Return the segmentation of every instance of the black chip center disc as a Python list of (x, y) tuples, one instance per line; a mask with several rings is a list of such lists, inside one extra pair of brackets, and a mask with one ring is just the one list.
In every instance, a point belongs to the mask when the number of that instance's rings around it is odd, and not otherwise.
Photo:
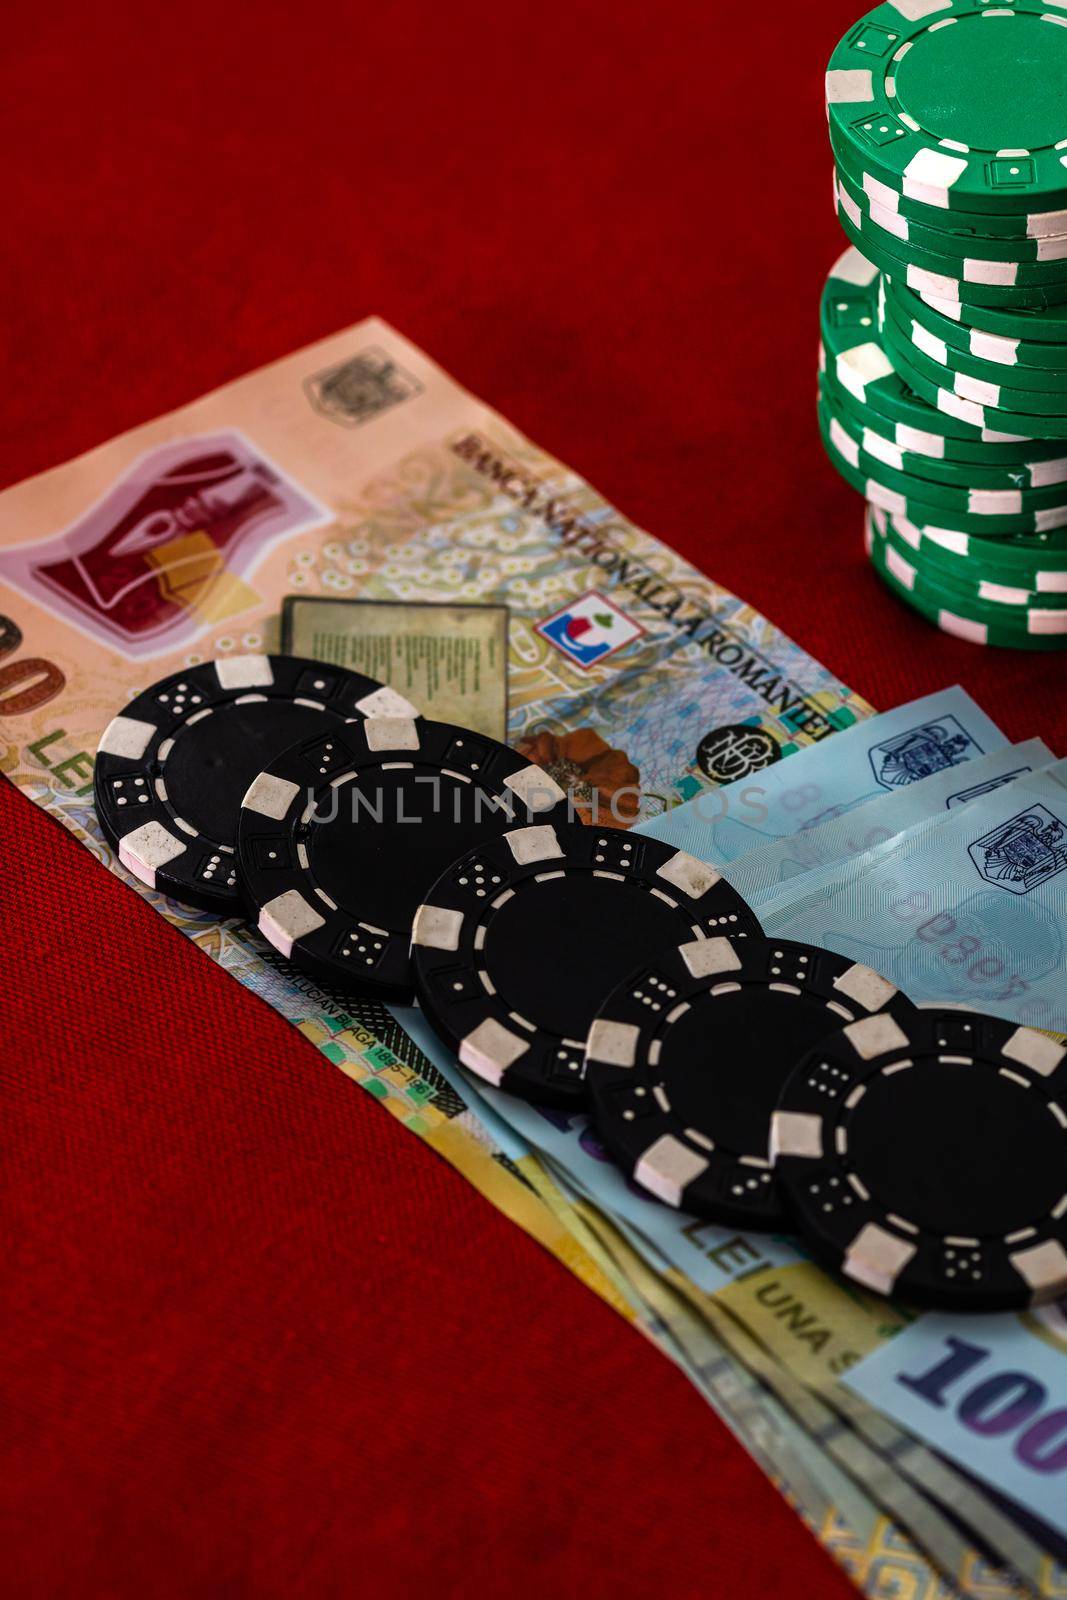
[(827, 1035), (828, 1021), (826, 1006), (815, 997), (745, 987), (731, 994), (694, 996), (690, 1011), (666, 1032), (657, 1068), (679, 1120), (697, 1128), (714, 1127), (716, 1142), (737, 1153), (767, 1154), (770, 1122), (785, 1076), (799, 1056)]
[[(978, 1071), (969, 1064), (922, 1060), (912, 1069), (873, 1077), (849, 1121), (850, 1156), (880, 1206), (935, 1232), (984, 1236), (1014, 1233), (1050, 1211), (1067, 1187), (1067, 1171), (1063, 1170), (1064, 1135), (1041, 1099), (1002, 1075)], [(1004, 1168), (1006, 1152), (1026, 1152), (1025, 1160), (1012, 1160), (1011, 1185), (997, 1181)], [(886, 1133), (889, 1129), (907, 1129), (906, 1149)]]
[(565, 1038), (583, 1039), (599, 1004), (648, 952), (678, 937), (679, 913), (632, 884), (572, 872), (545, 882), (527, 881), (492, 917), (486, 943), (486, 969), (507, 1006)]
[(217, 708), (201, 721), (186, 727), (176, 741), (167, 765), (167, 788), (177, 811), (196, 827), (198, 832), (222, 844), (234, 846), (240, 802), (252, 780), (278, 751), (322, 728), (323, 711), (278, 699), (237, 702)]
[(432, 883), (453, 860), (482, 841), (516, 825), (504, 806), (495, 807), (486, 792), (426, 766), (405, 769), (369, 768), (354, 782), (316, 799), (318, 809), (332, 820), (314, 823), (305, 835), (313, 876), (347, 912), (389, 930), (409, 930), (414, 913)]

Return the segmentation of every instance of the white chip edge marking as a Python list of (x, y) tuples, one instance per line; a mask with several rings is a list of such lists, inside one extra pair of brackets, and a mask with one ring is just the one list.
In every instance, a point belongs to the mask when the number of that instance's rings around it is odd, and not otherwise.
[(738, 971), (743, 964), (736, 945), (728, 939), (721, 936), (691, 941), (680, 946), (678, 952), (691, 976), (698, 980), (711, 976)]
[(833, 981), (833, 988), (871, 1013), (878, 1013), (897, 993), (896, 987), (873, 969), (863, 964), (855, 963)]
[(529, 1042), (521, 1038), (493, 1018), (487, 1018), (462, 1040), (458, 1053), (460, 1062), (492, 1085), (499, 1086), (506, 1070), (530, 1049)]
[(878, 274), (879, 269), (866, 258), (856, 246), (849, 246), (835, 262), (828, 275), (831, 280), (836, 279), (853, 286), (864, 287), (870, 285)]
[(1031, 608), (1027, 616), (1028, 632), (1034, 635), (1053, 636), (1067, 633), (1067, 611), (1060, 609), (1046, 610)]
[(893, 547), (887, 544), (882, 548), (882, 555), (887, 568), (900, 584), (910, 591), (914, 589), (917, 573), (917, 569), (907, 562), (901, 554)]
[(563, 859), (564, 853), (554, 826), (547, 824), (508, 831), (503, 837), (516, 863), (521, 866), (529, 865), (537, 862)]
[(919, 322), (911, 319), (911, 339), (915, 347), (943, 366), (949, 367), (947, 344)]
[(883, 1295), (890, 1295), (901, 1274), (917, 1253), (915, 1246), (873, 1223), (868, 1223), (853, 1239), (845, 1255), (843, 1270), (850, 1277)]
[(137, 760), (142, 758), (157, 730), (156, 724), (120, 715), (114, 718), (105, 729), (97, 748), (97, 754), (107, 754), (124, 759)]
[(838, 381), (858, 400), (865, 401), (868, 386), (894, 374), (895, 370), (879, 343), (872, 341), (841, 352), (836, 359), (835, 370)]
[(150, 887), (155, 887), (157, 871), (186, 852), (187, 842), (178, 839), (156, 820), (144, 824), (123, 837), (119, 846), (119, 860), (136, 876)]
[(946, 454), (946, 441), (944, 436), (929, 433), (906, 424), (896, 424), (895, 437), (899, 446), (904, 450), (938, 459), (944, 459)]
[(425, 948), (453, 952), (458, 950), (464, 919), (462, 911), (424, 903), (418, 907), (413, 922), (411, 944)]
[(898, 446), (864, 425), (862, 447), (869, 456), (899, 471), (905, 471), (904, 451)]
[(1026, 1067), (1033, 1073), (1042, 1077), (1048, 1077), (1057, 1070), (1067, 1056), (1067, 1049), (1046, 1035), (1026, 1027), (1019, 1027), (1003, 1047), (1002, 1053), (1006, 1058)]
[(1021, 341), (1017, 339), (1010, 339), (1003, 336), (972, 329), (969, 334), (969, 350), (975, 357), (1013, 368), (1018, 364), (1018, 348)]
[[(1067, 211), (1060, 210), (1051, 212), (1029, 214), (1027, 218), (1027, 236), (1036, 239), (1052, 236), (1061, 236), (1067, 234)], [(1050, 3), (1062, 4), (1064, 0), (1050, 0)]]
[(722, 880), (722, 875), (718, 870), (684, 851), (676, 851), (664, 864), (657, 868), (656, 876), (662, 878), (676, 889), (694, 899), (699, 899)]
[(892, 1051), (909, 1048), (909, 1041), (906, 1034), (893, 1017), (884, 1012), (847, 1025), (842, 1031), (850, 1046), (861, 1060), (869, 1061)]
[(259, 913), (258, 927), (271, 944), (286, 958), (290, 956), (294, 943), (323, 926), (326, 921), (297, 889), (290, 889), (264, 904)]
[(908, 21), (920, 21), (933, 14), (950, 9), (954, 0), (889, 0), (895, 10)]
[(825, 76), (825, 95), (827, 104), (869, 104), (873, 102), (873, 75), (870, 69), (836, 69), (828, 71)]
[(246, 792), (241, 804), (242, 809), (251, 811), (276, 821), (283, 821), (291, 806), (301, 793), (301, 785), (273, 775), (264, 771), (255, 778)]
[(1028, 469), (1031, 487), (1045, 487), (1067, 482), (1067, 457), (1029, 463)]
[(368, 749), (372, 753), (397, 750), (417, 750), (421, 747), (418, 723), (410, 717), (368, 717), (362, 724)]
[(831, 417), (829, 429), (830, 437), (832, 443), (839, 453), (855, 470), (859, 470), (860, 447), (857, 442), (850, 437), (836, 417)]
[(988, 629), (987, 625), (972, 621), (943, 608), (938, 611), (937, 620), (942, 631), (970, 642), (985, 645), (988, 641)]
[(822, 1116), (778, 1110), (772, 1115), (770, 1149), (772, 1164), (781, 1157), (792, 1157), (817, 1161), (822, 1159), (824, 1153), (823, 1132), (824, 1125)]
[(682, 1205), (686, 1187), (705, 1172), (709, 1164), (707, 1159), (692, 1150), (671, 1134), (665, 1134), (655, 1141), (645, 1152), (635, 1167), (634, 1178), (644, 1188), (668, 1205), (678, 1208)]
[(1022, 490), (971, 490), (968, 494), (968, 511), (977, 515), (1014, 515), (1021, 514), (1023, 510)]
[(566, 799), (566, 792), (538, 765), (530, 764), (514, 774), (504, 779), (504, 784), (534, 815), (549, 810)]
[(418, 718), (420, 713), (407, 699), (388, 685), (383, 685), (355, 702), (355, 709), (366, 718), (413, 720)]
[(264, 655), (247, 654), (242, 656), (218, 658), (214, 663), (216, 675), (221, 688), (227, 690), (271, 685), (275, 681), (270, 659)]
[(899, 211), (900, 196), (898, 192), (866, 172), (863, 175), (862, 185), (865, 193), (870, 201), (886, 211), (895, 213)]
[(1018, 281), (1019, 264), (1011, 262), (1002, 262), (965, 257), (963, 265), (963, 278), (965, 282), (997, 287), (1014, 287)]
[(1058, 1241), (1050, 1239), (1042, 1243), (1011, 1254), (1009, 1258), (1013, 1266), (1030, 1288), (1036, 1302), (1059, 1298), (1067, 1289), (1067, 1252)]
[(633, 1068), (636, 1063), (640, 1029), (635, 1025), (603, 1018), (594, 1020), (591, 1025), (586, 1046), (586, 1053), (590, 1061), (627, 1069)]
[(928, 147), (919, 151), (908, 163), (904, 170), (902, 182), (902, 192), (907, 197), (943, 209), (948, 209), (950, 202), (949, 191), (967, 170), (967, 161)]

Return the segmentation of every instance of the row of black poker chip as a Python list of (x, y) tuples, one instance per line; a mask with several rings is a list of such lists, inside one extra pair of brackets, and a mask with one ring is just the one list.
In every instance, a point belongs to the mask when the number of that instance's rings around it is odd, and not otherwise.
[[(757, 918), (716, 870), (649, 837), (580, 825), (552, 777), (505, 746), (463, 728), (424, 720), (395, 692), (344, 668), (265, 655), (201, 664), (145, 690), (106, 730), (98, 755), (95, 798), (103, 829), (128, 867), (155, 887), (206, 910), (250, 912), (274, 947), (312, 975), (399, 1002), (416, 992), (438, 1036), (478, 1078), (537, 1104), (590, 1111), (607, 1151), (649, 1196), (731, 1227), (799, 1228), (811, 1251), (873, 1291), (932, 1305), (1001, 1309), (1052, 1297), (1067, 1289), (1067, 1204), (1056, 1190), (1063, 1163), (1063, 1050), (1045, 1036), (971, 1013), (922, 1012), (872, 970), (811, 946), (763, 939)], [(1008, 1191), (1003, 1184), (1004, 1144), (1024, 1153)]]

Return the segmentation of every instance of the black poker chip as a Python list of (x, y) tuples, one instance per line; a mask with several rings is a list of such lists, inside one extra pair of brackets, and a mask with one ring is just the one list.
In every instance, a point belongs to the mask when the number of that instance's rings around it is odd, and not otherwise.
[(311, 975), (399, 1001), (413, 992), (409, 950), (415, 911), (440, 873), (460, 854), (520, 823), (568, 817), (567, 795), (547, 773), (504, 744), (458, 726), (434, 721), (376, 717), (291, 744), (252, 781), (242, 803), (238, 831), (238, 864), (242, 890), (264, 936), (282, 954)]
[(770, 1166), (770, 1122), (782, 1087), (802, 1054), (844, 1024), (889, 1008), (898, 1016), (915, 1009), (891, 983), (869, 968), (813, 946), (785, 940), (750, 937), (688, 941), (665, 949), (626, 978), (600, 1008), (587, 1039), (586, 1070), (593, 1119), (602, 1141), (619, 1166), (652, 1195), (670, 1205), (730, 1226), (752, 1229), (779, 1229), (786, 1220)]
[(94, 800), (100, 827), (126, 867), (139, 879), (188, 906), (224, 914), (239, 914), (242, 904), (235, 877), (235, 838), (241, 799), (255, 775), (293, 741), (328, 734), (350, 720), (373, 715), (416, 716), (403, 696), (373, 679), (336, 665), (283, 655), (244, 655), (218, 658), (170, 675), (137, 695), (107, 727), (99, 743), (94, 770)]
[(505, 833), (458, 858), (433, 886), (415, 918), (412, 952), (419, 997), (430, 1024), (465, 1066), (485, 1080), (534, 1103), (574, 1107), (585, 1102), (583, 1051), (587, 1032), (601, 1004), (626, 973), (665, 945), (721, 933), (758, 934), (761, 926), (747, 905), (716, 869), (653, 838), (593, 827), (543, 824)]
[(906, 1018), (879, 1015), (851, 1024), (822, 1042), (803, 1059), (786, 1085), (774, 1119), (772, 1141), (777, 1182), (811, 1252), (868, 1289), (928, 1308), (983, 1311), (1017, 1310), (1067, 1293), (1067, 1049), (1047, 1034), (964, 1010), (920, 1010)]

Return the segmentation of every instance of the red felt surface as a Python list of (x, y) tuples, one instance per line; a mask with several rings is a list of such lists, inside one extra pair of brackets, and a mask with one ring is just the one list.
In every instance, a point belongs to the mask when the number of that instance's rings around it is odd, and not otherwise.
[[(1067, 750), (1067, 709), (1057, 660), (981, 651), (940, 636), (889, 598), (864, 565), (861, 504), (821, 458), (814, 417), (818, 293), (841, 242), (831, 215), (820, 72), (853, 1), (731, 10), (682, 0), (669, 9), (545, 0), (535, 8), (448, 4), (79, 6), (60, 0), (7, 15), (0, 81), (5, 120), (7, 249), (0, 259), (0, 480), (15, 481), (375, 310), (647, 526), (757, 605), (880, 707), (961, 680), (1016, 738), (1038, 733)], [(220, 974), (6, 785), (0, 785), (6, 1329), (0, 1347), (8, 1581), (19, 1594), (131, 1596), (478, 1592), (834, 1596), (848, 1585), (675, 1370), (263, 1007)]]

